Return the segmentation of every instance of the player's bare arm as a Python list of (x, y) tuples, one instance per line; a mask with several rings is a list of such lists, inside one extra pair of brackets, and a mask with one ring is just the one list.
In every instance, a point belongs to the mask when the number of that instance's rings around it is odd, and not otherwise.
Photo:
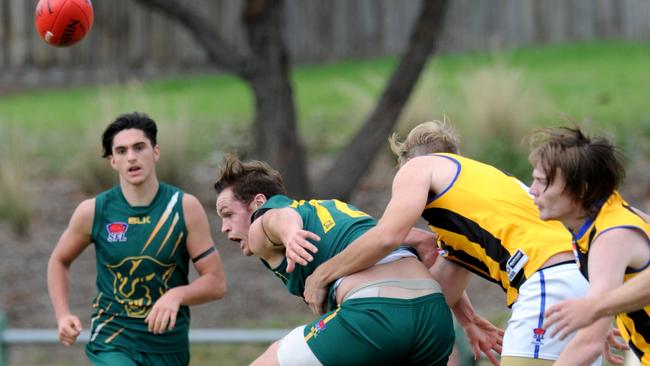
[(408, 163), (399, 170), (393, 182), (392, 196), (382, 217), (376, 226), (368, 231), (358, 238), (343, 251), (317, 268), (315, 272), (306, 279), (304, 296), (312, 311), (319, 313), (323, 313), (323, 304), (326, 294), (326, 286), (338, 278), (368, 268), (384, 257), (401, 244), (408, 233), (417, 221), (426, 204), (426, 200), (431, 184), (430, 174), (422, 174), (426, 166), (416, 159)]
[(472, 348), (474, 359), (478, 361), (481, 353), (484, 353), (488, 359), (493, 365), (498, 366), (499, 363), (493, 351), (501, 355), (503, 342), (504, 330), (497, 327), (487, 320), (475, 312), (467, 295), (464, 291), (461, 298), (457, 301), (452, 310), (456, 318), (463, 328), (467, 337), (468, 342)]
[(286, 251), (285, 254), (287, 258), (287, 272), (291, 273), (294, 269), (296, 263), (300, 265), (306, 265), (314, 259), (309, 252), (316, 253), (319, 249), (313, 244), (309, 240), (316, 242), (321, 239), (317, 235), (309, 231), (303, 230), (303, 223), (299, 214), (291, 208), (281, 208), (271, 210), (258, 219), (265, 233), (269, 235), (269, 241), (276, 244), (280, 243), (284, 245)]
[[(650, 270), (644, 270), (641, 274), (622, 285), (596, 298), (577, 299), (563, 302), (550, 307), (546, 313), (545, 327), (554, 327), (554, 331), (564, 335), (589, 325), (601, 318), (612, 316), (616, 314), (640, 309), (650, 303), (650, 288), (646, 285), (650, 279)], [(637, 243), (633, 248), (643, 248), (644, 238), (634, 230), (616, 230), (620, 240), (630, 243)], [(644, 254), (642, 250), (638, 258), (643, 258)]]
[[(630, 234), (640, 236), (632, 230), (616, 229), (604, 233), (593, 242), (590, 252), (589, 261), (589, 271), (590, 287), (587, 295), (587, 299), (598, 299), (622, 283), (626, 267), (638, 267), (644, 258), (646, 262), (648, 258), (646, 243), (642, 247), (630, 237)], [(555, 365), (577, 365), (590, 364), (598, 357), (607, 341), (608, 333), (611, 327), (611, 317), (604, 317), (579, 330), (569, 344), (562, 353)], [(570, 333), (568, 326), (574, 314), (564, 312), (562, 308), (558, 309), (562, 304), (558, 304), (554, 307), (550, 308), (545, 323), (552, 321), (555, 325), (551, 329), (551, 334), (558, 334), (562, 339)], [(616, 250), (611, 250), (612, 246), (616, 246)], [(606, 358), (612, 355), (605, 354)]]
[(70, 312), (68, 299), (69, 281), (69, 269), (71, 264), (83, 251), (89, 245), (95, 208), (95, 199), (90, 199), (81, 203), (76, 209), (71, 218), (68, 226), (61, 236), (49, 259), (47, 277), (49, 295), (53, 306), (58, 326), (59, 339), (64, 345), (69, 346), (75, 342), (82, 329), (82, 324), (78, 317)]
[(501, 354), (504, 331), (496, 327), (487, 320), (476, 314), (469, 299), (464, 291), (471, 277), (471, 273), (460, 266), (444, 258), (439, 258), (430, 269), (431, 274), (441, 286), (443, 292), (448, 303), (460, 325), (463, 327), (476, 359), (477, 359), (482, 351), (493, 365), (499, 364), (491, 350)]
[(145, 321), (148, 325), (149, 331), (158, 334), (174, 328), (178, 310), (181, 305), (194, 305), (204, 303), (222, 298), (226, 292), (226, 283), (220, 256), (216, 250), (212, 239), (206, 214), (199, 201), (193, 195), (183, 194), (183, 207), (188, 235), (186, 243), (188, 252), (199, 275), (200, 276), (187, 285), (175, 287), (170, 289), (156, 301)]

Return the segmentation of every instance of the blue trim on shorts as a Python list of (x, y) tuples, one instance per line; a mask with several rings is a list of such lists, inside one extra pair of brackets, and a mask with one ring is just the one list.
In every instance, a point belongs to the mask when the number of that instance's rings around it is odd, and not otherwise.
[[(540, 311), (538, 323), (538, 328), (542, 328), (544, 317), (545, 308), (546, 294), (544, 272), (541, 270), (538, 272), (540, 276), (541, 298)], [(534, 358), (537, 359), (539, 358), (540, 344), (536, 344), (534, 352)]]

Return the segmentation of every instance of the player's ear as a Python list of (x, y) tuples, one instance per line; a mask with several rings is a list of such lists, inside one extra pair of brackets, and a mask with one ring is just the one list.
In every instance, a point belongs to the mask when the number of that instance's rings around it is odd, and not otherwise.
[(256, 209), (262, 206), (267, 200), (266, 196), (262, 194), (259, 193), (254, 197), (253, 201), (255, 202), (256, 208)]
[(114, 157), (112, 154), (106, 157), (106, 159), (109, 163), (113, 169), (117, 170), (117, 168)]
[(158, 162), (160, 157), (160, 149), (159, 144), (157, 144), (153, 146), (154, 160), (156, 162)]

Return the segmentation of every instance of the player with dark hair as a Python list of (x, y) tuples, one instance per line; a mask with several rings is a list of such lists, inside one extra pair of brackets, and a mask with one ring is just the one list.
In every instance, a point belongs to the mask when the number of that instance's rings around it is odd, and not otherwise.
[[(536, 136), (536, 147), (532, 150), (529, 159), (534, 168), (531, 190), (543, 220), (559, 220), (564, 224), (573, 237), (574, 248), (582, 273), (590, 282), (587, 298), (597, 301), (622, 283), (636, 276), (650, 264), (650, 227), (640, 213), (628, 205), (617, 190), (625, 174), (625, 169), (619, 152), (609, 140), (603, 137), (589, 137), (578, 128), (561, 127), (541, 130)], [(563, 352), (556, 365), (582, 365), (593, 361), (601, 351), (603, 342), (607, 335), (611, 319), (605, 316), (580, 330)], [(616, 323), (623, 337), (644, 365), (650, 365), (650, 305), (641, 310), (616, 315)], [(576, 327), (565, 328), (573, 313), (567, 303), (560, 303), (548, 309), (546, 324), (555, 324), (554, 332), (563, 337)]]
[[(58, 325), (59, 338), (65, 346), (73, 345), (82, 330), (82, 322), (71, 311), (68, 304), (69, 268), (72, 263), (91, 242), (95, 244), (97, 271), (96, 283), (97, 295), (94, 301), (90, 341), (86, 348), (87, 357), (95, 365), (189, 365), (189, 333), (190, 315), (188, 305), (200, 304), (222, 298), (227, 290), (219, 254), (215, 250), (204, 208), (195, 197), (158, 180), (155, 167), (160, 155), (160, 147), (156, 142), (157, 126), (146, 114), (133, 113), (120, 116), (107, 127), (102, 136), (104, 155), (119, 175), (119, 185), (83, 202), (77, 207), (51, 255), (48, 266), (48, 287)], [(188, 278), (190, 259), (199, 275), (191, 283)]]

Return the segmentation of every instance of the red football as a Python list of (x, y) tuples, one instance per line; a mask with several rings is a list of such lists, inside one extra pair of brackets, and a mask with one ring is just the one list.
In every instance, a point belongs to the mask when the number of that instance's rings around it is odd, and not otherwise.
[(90, 30), (93, 23), (93, 8), (90, 0), (40, 0), (36, 6), (35, 19), (35, 24), (39, 35), (44, 41), (50, 45), (58, 47), (65, 47), (70, 46), (80, 41)]

